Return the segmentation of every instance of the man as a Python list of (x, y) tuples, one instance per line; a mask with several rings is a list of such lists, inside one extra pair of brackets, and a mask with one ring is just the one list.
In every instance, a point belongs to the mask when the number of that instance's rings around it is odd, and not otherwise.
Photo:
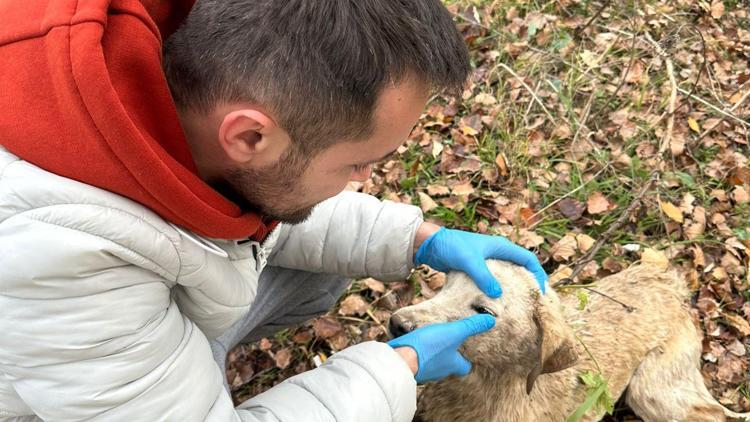
[(456, 350), (466, 338), (490, 329), (495, 319), (485, 315), (414, 331), (387, 344), (368, 341), (335, 354), (324, 366), (293, 378), (235, 408), (223, 382), (224, 353), (242, 339), (253, 340), (326, 311), (354, 276), (370, 275), (385, 280), (404, 278), (415, 263), (467, 272), (487, 295), (500, 296), (500, 287), (484, 265), (485, 257), (512, 260), (534, 271), (543, 289), (546, 277), (533, 254), (501, 238), (448, 230), (424, 222), (417, 208), (341, 191), (349, 180), (367, 180), (371, 164), (394, 151), (407, 136), (432, 92), (459, 88), (470, 71), (466, 51), (450, 17), (438, 0), (205, 0), (193, 1), (121, 0), (0, 0), (0, 110), (0, 333), (0, 420), (86, 420), (410, 421), (415, 407), (415, 382), (469, 373), (470, 365)]

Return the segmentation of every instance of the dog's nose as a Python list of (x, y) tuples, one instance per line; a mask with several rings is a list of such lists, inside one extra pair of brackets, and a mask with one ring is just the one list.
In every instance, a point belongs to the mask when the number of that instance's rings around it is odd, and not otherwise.
[(398, 315), (392, 315), (389, 321), (389, 330), (393, 338), (402, 336), (414, 330), (416, 327), (414, 323)]

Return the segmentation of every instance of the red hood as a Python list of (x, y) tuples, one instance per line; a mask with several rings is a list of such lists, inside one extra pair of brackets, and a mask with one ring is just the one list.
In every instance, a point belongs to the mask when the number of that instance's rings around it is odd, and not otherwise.
[(199, 178), (178, 119), (177, 113), (161, 68), (161, 37), (173, 32), (190, 10), (195, 0), (0, 0), (0, 58), (0, 137), (0, 144), (19, 157), (51, 172), (128, 197), (148, 207), (169, 221), (208, 237), (230, 239), (263, 238), (274, 224), (266, 225), (258, 215), (247, 213), (212, 189)]

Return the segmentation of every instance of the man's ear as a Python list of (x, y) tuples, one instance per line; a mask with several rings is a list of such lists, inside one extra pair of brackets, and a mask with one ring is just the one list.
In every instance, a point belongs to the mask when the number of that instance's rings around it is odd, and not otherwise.
[(537, 346), (538, 358), (534, 366), (527, 377), (526, 389), (527, 395), (531, 392), (538, 375), (564, 370), (574, 365), (578, 359), (578, 355), (572, 330), (567, 324), (559, 313), (548, 308), (554, 305), (541, 298), (534, 304), (533, 318), (538, 330)]
[(281, 130), (274, 120), (265, 113), (256, 109), (245, 109), (233, 111), (225, 115), (219, 129), (219, 143), (229, 159), (239, 164), (243, 164), (253, 161), (260, 165), (266, 164), (271, 158), (267, 156), (279, 151), (286, 147), (279, 149), (278, 140)]

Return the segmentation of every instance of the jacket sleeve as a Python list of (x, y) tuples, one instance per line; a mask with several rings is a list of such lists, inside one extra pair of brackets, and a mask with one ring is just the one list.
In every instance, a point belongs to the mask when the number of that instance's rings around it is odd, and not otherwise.
[(407, 276), (413, 265), (413, 246), (416, 232), (423, 220), (421, 211), (418, 207), (379, 200), (369, 195), (352, 192), (344, 192), (317, 206), (308, 220), (298, 225), (282, 225), (279, 239), (269, 261), (272, 265), (315, 272), (323, 272), (353, 277), (360, 276), (369, 276), (385, 281), (401, 279)]
[(0, 375), (35, 414), (45, 420), (128, 420), (139, 419), (177, 421), (409, 421), (415, 409), (416, 390), (413, 378), (407, 367), (386, 344), (364, 343), (337, 354), (322, 367), (291, 379), (235, 408), (222, 382), (222, 374), (213, 360), (207, 339), (198, 327), (181, 313), (172, 295), (169, 269), (120, 243), (58, 223), (52, 224), (44, 221), (63, 221), (69, 210), (51, 219), (49, 209), (44, 214), (31, 211), (16, 215), (0, 224)]

